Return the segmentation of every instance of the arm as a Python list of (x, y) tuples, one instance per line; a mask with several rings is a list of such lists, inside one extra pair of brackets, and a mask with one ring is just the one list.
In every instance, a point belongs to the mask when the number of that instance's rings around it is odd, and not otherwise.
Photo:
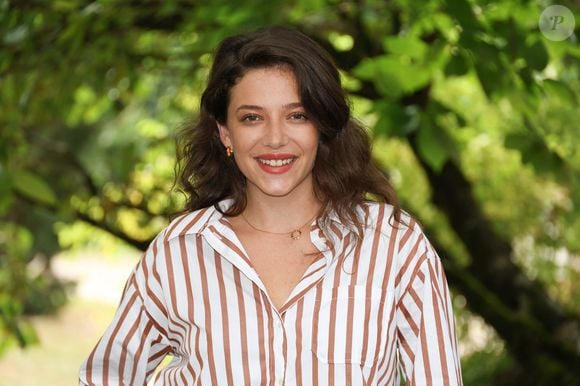
[(399, 359), (408, 386), (428, 385), (433, 386), (443, 385), (456, 386), (462, 385), (460, 365), (453, 313), (446, 279), (440, 259), (422, 232), (415, 232), (401, 249), (403, 254), (400, 258), (407, 271), (401, 275), (401, 290), (396, 313)]
[(165, 312), (161, 300), (161, 287), (156, 279), (152, 269), (157, 253), (157, 243), (161, 242), (162, 237), (157, 238), (141, 260), (128, 279), (122, 298), (112, 322), (89, 356), (82, 365), (79, 376), (80, 385), (96, 386), (101, 385), (145, 385), (155, 369), (171, 349), (166, 332)]

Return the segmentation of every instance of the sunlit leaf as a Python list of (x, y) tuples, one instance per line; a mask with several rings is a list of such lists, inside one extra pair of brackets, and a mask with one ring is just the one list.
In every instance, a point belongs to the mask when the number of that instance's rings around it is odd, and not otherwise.
[(415, 37), (411, 36), (395, 36), (391, 37), (384, 38), (384, 45), (386, 50), (392, 54), (399, 55), (405, 55), (415, 59), (422, 59), (426, 53), (428, 49), (428, 45), (419, 39)]
[(394, 56), (381, 56), (381, 57), (370, 59), (366, 59), (353, 70), (353, 74), (364, 80), (373, 81), (381, 94), (392, 98), (396, 98), (413, 92), (428, 84), (431, 78), (430, 72), (421, 66), (412, 64)]
[(16, 191), (33, 200), (42, 204), (55, 205), (57, 201), (56, 195), (51, 187), (38, 175), (28, 171), (22, 170), (11, 174), (11, 177), (14, 188)]

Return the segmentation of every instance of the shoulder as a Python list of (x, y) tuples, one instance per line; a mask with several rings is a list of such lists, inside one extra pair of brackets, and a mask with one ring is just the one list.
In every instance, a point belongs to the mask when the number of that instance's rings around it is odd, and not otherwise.
[[(207, 227), (210, 222), (214, 221), (214, 217), (219, 217), (215, 214), (217, 213), (221, 219), (221, 213), (212, 207), (206, 208), (182, 214), (175, 218), (163, 229), (159, 232), (149, 245), (147, 249), (140, 260), (140, 264), (150, 268), (154, 265), (159, 272), (165, 272), (165, 259), (170, 255), (174, 255), (180, 249), (175, 249), (171, 246), (180, 241), (181, 237), (188, 235), (196, 235), (200, 233)], [(188, 249), (188, 253), (193, 253), (196, 251)]]
[(397, 245), (397, 249), (399, 253), (406, 254), (416, 251), (429, 252), (433, 249), (423, 228), (419, 221), (413, 216), (404, 210), (400, 210), (399, 216), (395, 216), (395, 209), (391, 204), (376, 202), (365, 202), (360, 208), (366, 234), (370, 233), (374, 234), (378, 232), (384, 237), (389, 239), (394, 238)]
[(172, 220), (156, 237), (157, 242), (161, 242), (165, 243), (188, 234), (196, 234), (200, 233), (212, 222), (222, 217), (215, 207), (208, 207), (194, 211), (182, 214)]
[(222, 214), (213, 206), (183, 214), (175, 219), (167, 226), (165, 236), (166, 241), (189, 234), (196, 234), (201, 233), (208, 225), (222, 218)]
[(401, 209), (399, 211), (397, 216), (395, 207), (391, 204), (380, 202), (366, 201), (360, 206), (359, 213), (363, 221), (365, 228), (370, 231), (379, 228), (384, 231), (389, 229), (389, 233), (393, 233), (395, 230), (399, 237), (407, 233), (422, 233), (422, 230), (416, 219), (407, 212)]
[(162, 231), (158, 233), (147, 249), (146, 256), (155, 256), (170, 244), (184, 236), (190, 235), (195, 236), (204, 233), (205, 229), (211, 226), (217, 226), (221, 223), (224, 216), (222, 212), (228, 208), (231, 203), (231, 199), (224, 199), (215, 205), (182, 214), (173, 219)]

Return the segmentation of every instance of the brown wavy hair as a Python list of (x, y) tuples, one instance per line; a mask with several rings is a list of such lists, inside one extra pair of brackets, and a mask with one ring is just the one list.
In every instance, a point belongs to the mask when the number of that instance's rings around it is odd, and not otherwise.
[[(362, 233), (362, 224), (355, 211), (356, 206), (370, 199), (391, 204), (395, 207), (394, 218), (399, 222), (400, 208), (394, 189), (371, 157), (371, 141), (365, 129), (351, 117), (351, 110), (345, 93), (342, 88), (338, 70), (329, 54), (310, 38), (295, 30), (283, 27), (268, 27), (227, 38), (222, 41), (215, 54), (206, 89), (202, 95), (198, 120), (185, 126), (178, 147), (179, 182), (187, 198), (185, 211), (192, 211), (213, 205), (226, 216), (238, 216), (246, 207), (245, 178), (232, 158), (228, 158), (219, 137), (217, 123), (225, 124), (231, 89), (249, 70), (262, 68), (283, 67), (291, 69), (296, 77), (301, 103), (319, 131), (319, 146), (313, 170), (314, 192), (323, 204), (319, 219), (321, 225), (327, 221), (329, 212), (333, 210), (345, 225), (354, 225)], [(233, 198), (233, 205), (223, 213), (217, 203), (226, 198)]]

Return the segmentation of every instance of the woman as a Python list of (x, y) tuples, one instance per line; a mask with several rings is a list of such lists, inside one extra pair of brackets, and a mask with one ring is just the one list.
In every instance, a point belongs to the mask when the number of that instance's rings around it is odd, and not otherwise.
[(460, 385), (461, 379), (454, 324), (449, 295), (440, 260), (415, 221), (400, 210), (392, 188), (371, 160), (369, 140), (364, 130), (352, 120), (337, 70), (328, 56), (316, 43), (294, 30), (274, 27), (228, 38), (219, 46), (202, 100), (199, 121), (186, 130), (181, 182), (188, 195), (187, 212), (172, 222), (151, 245), (129, 278), (114, 321), (83, 365), (80, 376), (81, 385), (144, 385), (167, 353), (174, 358), (158, 374), (154, 385), (398, 385), (402, 375), (409, 385)]

